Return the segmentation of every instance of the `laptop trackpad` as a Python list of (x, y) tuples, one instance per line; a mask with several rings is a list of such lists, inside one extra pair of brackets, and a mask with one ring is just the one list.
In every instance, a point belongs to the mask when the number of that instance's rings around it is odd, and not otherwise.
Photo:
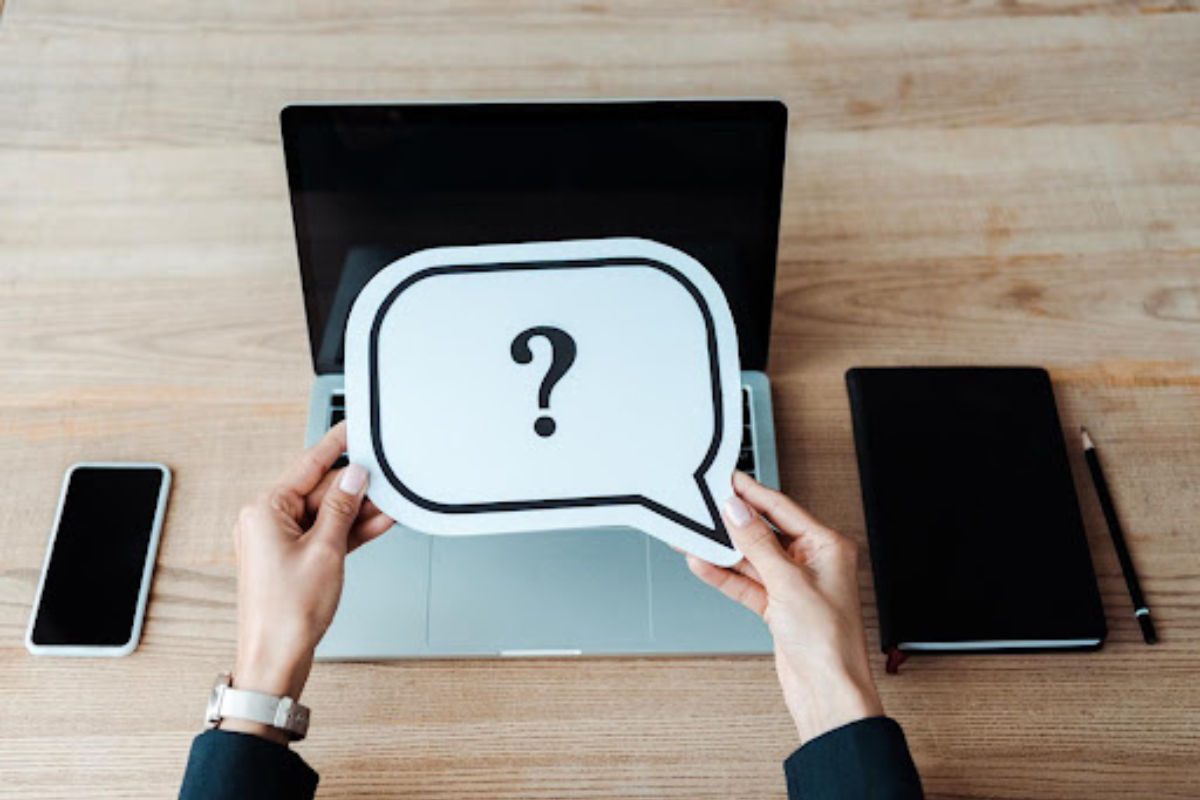
[(595, 647), (619, 652), (623, 644), (645, 644), (650, 638), (650, 611), (647, 540), (644, 534), (625, 528), (464, 537), (433, 537), (429, 607), (429, 645), (474, 652), (481, 650), (588, 650)]

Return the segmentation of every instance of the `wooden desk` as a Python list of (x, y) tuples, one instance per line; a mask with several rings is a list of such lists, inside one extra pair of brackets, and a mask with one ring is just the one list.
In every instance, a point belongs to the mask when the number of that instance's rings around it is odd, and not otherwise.
[[(854, 364), (1034, 363), (1052, 370), (1065, 427), (1087, 423), (1101, 445), (1163, 643), (1144, 647), (1079, 452), (1072, 455), (1112, 634), (1098, 655), (921, 658), (879, 681), (888, 711), (903, 721), (931, 798), (1186, 798), (1200, 790), (1200, 19), (1193, 3), (958, 3), (852, 0), (842, 3), (614, 2), (221, 2), (13, 0), (0, 27), (0, 447), (7, 474), (0, 511), (0, 797), (173, 797), (213, 674), (233, 662), (235, 584), (230, 525), (239, 506), (299, 451), (311, 375), (276, 116), (292, 100), (776, 94), (793, 110), (772, 362), (785, 487), (834, 526), (864, 540), (843, 371)], [(306, 697), (317, 714), (312, 739), (298, 748), (323, 775), (322, 797), (763, 797), (783, 794), (780, 763), (794, 741), (767, 658), (318, 665)], [(134, 657), (110, 662), (32, 658), (21, 646), (61, 474), (72, 460), (164, 459), (177, 475), (143, 645)], [(862, 572), (872, 650), (878, 646), (870, 575)]]

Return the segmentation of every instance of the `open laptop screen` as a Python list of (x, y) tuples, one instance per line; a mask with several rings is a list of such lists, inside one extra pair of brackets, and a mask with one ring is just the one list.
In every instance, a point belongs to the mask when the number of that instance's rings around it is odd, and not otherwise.
[(649, 238), (685, 251), (710, 268), (728, 298), (739, 333), (742, 368), (765, 369), (772, 312), (786, 133), (786, 108), (777, 101), (650, 101), (636, 102), (506, 103), (287, 107), (280, 115), (314, 364), (318, 373), (342, 372), (344, 327), (356, 295), (377, 271), (398, 258), (428, 247), (625, 236)]

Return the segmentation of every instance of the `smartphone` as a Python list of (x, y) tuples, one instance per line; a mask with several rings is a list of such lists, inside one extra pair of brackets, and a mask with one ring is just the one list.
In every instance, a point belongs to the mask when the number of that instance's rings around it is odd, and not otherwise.
[(125, 656), (134, 651), (140, 638), (171, 480), (171, 472), (164, 464), (93, 462), (71, 465), (64, 479), (26, 639), (26, 648), (35, 655), (78, 656)]

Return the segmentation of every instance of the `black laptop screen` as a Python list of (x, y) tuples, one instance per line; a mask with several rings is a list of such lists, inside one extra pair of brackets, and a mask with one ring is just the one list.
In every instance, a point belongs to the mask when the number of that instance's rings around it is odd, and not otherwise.
[(772, 312), (786, 133), (786, 108), (775, 101), (701, 101), (691, 102), (548, 103), (376, 106), (292, 106), (283, 110), (281, 121), (314, 364), (318, 373), (342, 371), (344, 327), (355, 296), (378, 270), (400, 257), (428, 247), (622, 236), (650, 238), (687, 252), (709, 268), (725, 291), (737, 325), (743, 369), (765, 369)]

